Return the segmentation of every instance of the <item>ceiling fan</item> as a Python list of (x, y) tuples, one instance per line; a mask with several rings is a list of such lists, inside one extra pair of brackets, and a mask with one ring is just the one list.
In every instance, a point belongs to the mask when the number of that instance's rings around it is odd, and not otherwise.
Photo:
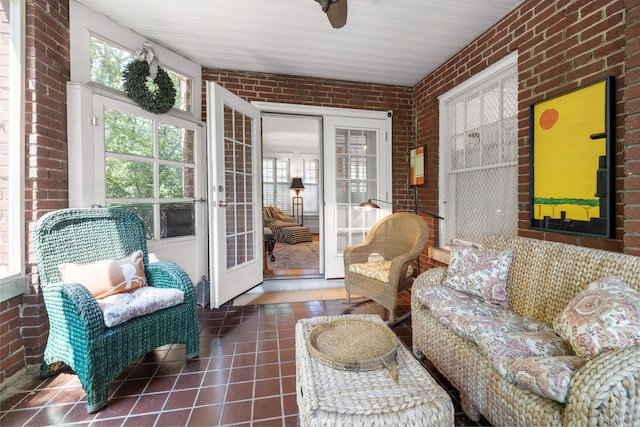
[(321, 6), (322, 10), (326, 13), (329, 20), (333, 28), (339, 28), (343, 27), (346, 23), (347, 17), (347, 0), (316, 0)]

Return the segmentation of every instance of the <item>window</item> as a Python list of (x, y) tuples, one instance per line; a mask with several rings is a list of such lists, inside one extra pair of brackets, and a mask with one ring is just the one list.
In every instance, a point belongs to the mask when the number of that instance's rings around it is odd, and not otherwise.
[(23, 145), (24, 77), (23, 30), (24, 2), (17, 0), (0, 0), (0, 37), (3, 41), (0, 45), (0, 114), (0, 302), (21, 294), (25, 291), (24, 279), (24, 193), (23, 186), (24, 174)]
[(271, 158), (263, 158), (263, 206), (275, 206), (279, 208), (284, 212), (291, 213), (291, 207), (290, 186), (291, 182), (290, 173), (290, 164), (289, 159)]
[(195, 130), (186, 122), (183, 127), (168, 123), (154, 115), (144, 117), (125, 113), (114, 109), (104, 108), (104, 138), (105, 192), (107, 205), (118, 205), (126, 207), (140, 215), (145, 224), (147, 238), (156, 240), (172, 237), (195, 235), (195, 201), (196, 193), (195, 182), (196, 178), (194, 149), (195, 145)]
[(442, 177), (441, 182), (441, 199), (444, 204), (442, 210), (446, 219), (442, 244), (446, 246), (452, 238), (478, 242), (486, 233), (517, 234), (517, 182), (518, 178), (517, 119), (518, 105), (517, 54), (512, 54), (472, 79), (440, 97), (440, 153)]
[(315, 159), (304, 159), (303, 164), (304, 174), (303, 179), (303, 183), (305, 187), (304, 191), (305, 195), (304, 212), (306, 214), (319, 214), (319, 160)]
[[(123, 91), (122, 72), (124, 68), (133, 58), (133, 54), (115, 45), (91, 35), (90, 42), (90, 56), (91, 64), (90, 68), (91, 78), (91, 82), (95, 83), (118, 90)], [(188, 112), (191, 112), (192, 79), (180, 75), (170, 70), (165, 69), (171, 78), (176, 89), (176, 97), (174, 108)]]

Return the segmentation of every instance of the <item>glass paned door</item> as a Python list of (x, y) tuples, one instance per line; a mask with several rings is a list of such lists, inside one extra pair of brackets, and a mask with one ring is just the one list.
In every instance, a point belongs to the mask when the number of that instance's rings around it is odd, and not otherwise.
[(363, 242), (370, 228), (383, 216), (390, 212), (389, 207), (381, 205), (381, 210), (367, 210), (358, 206), (370, 198), (386, 200), (390, 194), (390, 145), (386, 141), (386, 131), (387, 121), (379, 119), (358, 119), (342, 117), (326, 117), (325, 122), (325, 141), (327, 141), (325, 163), (327, 218), (325, 254), (326, 278), (344, 277), (344, 271), (342, 254), (347, 247)]
[(260, 112), (256, 108), (214, 83), (208, 83), (207, 88), (207, 105), (210, 140), (209, 181), (210, 195), (209, 199), (210, 227), (212, 234), (210, 240), (210, 266), (213, 283), (211, 289), (211, 306), (217, 307), (263, 281), (262, 258), (263, 232), (260, 213), (262, 196), (260, 179), (262, 163), (260, 159)]

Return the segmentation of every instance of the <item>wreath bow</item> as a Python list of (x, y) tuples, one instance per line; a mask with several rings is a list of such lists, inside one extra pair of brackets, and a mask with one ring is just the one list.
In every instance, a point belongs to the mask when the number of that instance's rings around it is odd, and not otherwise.
[(138, 50), (134, 53), (134, 60), (142, 61), (146, 61), (149, 66), (149, 77), (153, 80), (155, 79), (158, 73), (158, 69), (159, 67), (157, 59), (150, 45), (146, 45)]

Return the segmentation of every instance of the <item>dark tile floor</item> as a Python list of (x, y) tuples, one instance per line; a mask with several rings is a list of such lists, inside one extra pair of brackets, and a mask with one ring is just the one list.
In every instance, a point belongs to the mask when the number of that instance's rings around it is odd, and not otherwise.
[[(338, 301), (314, 301), (308, 302), (239, 307), (227, 304), (219, 309), (200, 308), (201, 350), (198, 358), (185, 362), (184, 345), (164, 346), (149, 353), (132, 365), (110, 384), (110, 401), (107, 407), (95, 414), (86, 414), (86, 397), (75, 375), (69, 371), (44, 380), (32, 376), (4, 391), (0, 396), (0, 426), (28, 425), (119, 426), (292, 426), (298, 425), (295, 383), (294, 328), (297, 320), (315, 316), (340, 314), (348, 307)], [(456, 410), (455, 421), (456, 426), (490, 425), (483, 419), (479, 424), (471, 421), (462, 413), (456, 391), (427, 360), (424, 365), (451, 395)], [(392, 327), (398, 337), (411, 348), (411, 319)], [(376, 303), (365, 303), (353, 308), (348, 312), (385, 314)], [(401, 314), (409, 309), (409, 299), (406, 295), (397, 314)]]

